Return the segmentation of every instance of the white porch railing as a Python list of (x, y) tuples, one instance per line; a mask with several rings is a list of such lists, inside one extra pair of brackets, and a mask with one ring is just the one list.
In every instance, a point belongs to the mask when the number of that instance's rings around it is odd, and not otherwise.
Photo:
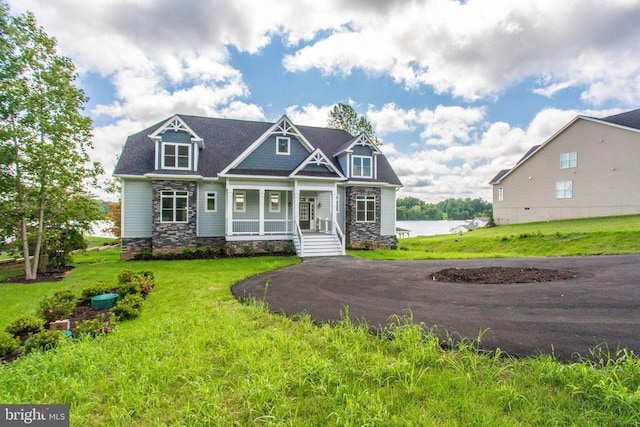
[[(293, 232), (293, 220), (265, 220), (264, 222), (263, 235), (291, 235)], [(234, 219), (232, 222), (232, 235), (260, 235), (260, 221), (252, 219)]]
[(323, 233), (329, 234), (332, 233), (332, 220), (328, 218), (317, 218), (317, 231)]
[(341, 245), (342, 252), (343, 256), (346, 252), (345, 249), (345, 237), (338, 223), (336, 221), (335, 226), (335, 232)]

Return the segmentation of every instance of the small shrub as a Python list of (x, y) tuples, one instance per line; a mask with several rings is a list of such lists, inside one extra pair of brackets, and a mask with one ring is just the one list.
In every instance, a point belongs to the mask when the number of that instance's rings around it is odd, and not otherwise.
[(137, 277), (137, 273), (130, 269), (124, 268), (126, 269), (121, 269), (118, 275), (118, 284), (122, 284), (130, 282), (135, 277)]
[(233, 257), (235, 254), (235, 249), (232, 245), (228, 243), (224, 243), (220, 249), (220, 255), (224, 257)]
[(270, 254), (274, 252), (275, 248), (275, 244), (269, 241), (264, 241), (262, 244), (262, 248), (265, 253)]
[(39, 349), (46, 351), (51, 349), (55, 347), (65, 341), (65, 334), (61, 331), (46, 331), (38, 333), (31, 336), (25, 346), (25, 353), (27, 354), (34, 350)]
[(140, 313), (142, 306), (143, 301), (144, 301), (142, 297), (138, 295), (126, 295), (125, 297), (118, 301), (114, 307), (109, 311), (114, 315), (117, 320), (122, 320), (131, 319), (137, 317)]
[(89, 299), (95, 296), (104, 294), (110, 292), (113, 288), (112, 286), (106, 283), (102, 282), (98, 282), (86, 288), (81, 291), (81, 299)]
[(42, 319), (34, 315), (25, 315), (21, 317), (14, 320), (7, 325), (5, 329), (7, 333), (17, 337), (23, 337), (40, 332), (44, 330), (43, 323)]
[(206, 247), (198, 247), (196, 250), (196, 257), (199, 259), (206, 259), (210, 257), (210, 252), (208, 248)]
[(80, 322), (76, 322), (76, 326), (75, 331), (77, 335), (86, 335), (94, 337), (98, 335), (108, 334), (112, 330), (106, 313), (101, 313), (100, 315), (92, 319)]
[(283, 249), (284, 253), (287, 254), (295, 254), (296, 252), (294, 243), (288, 242), (284, 244)]
[(182, 258), (185, 259), (195, 259), (196, 257), (196, 253), (194, 250), (187, 248), (185, 248), (182, 253)]
[(44, 298), (41, 303), (39, 313), (42, 318), (50, 322), (67, 318), (72, 314), (76, 304), (76, 298), (72, 292), (67, 290), (68, 291), (59, 291), (52, 295)]
[(249, 244), (242, 246), (242, 252), (245, 257), (250, 257), (255, 255), (255, 249), (253, 245)]
[(372, 250), (374, 246), (373, 242), (369, 241), (364, 241), (362, 245), (364, 250)]
[(19, 347), (21, 343), (20, 340), (9, 333), (0, 331), (0, 357), (3, 357), (12, 353)]
[(153, 254), (149, 251), (141, 251), (143, 252), (136, 253), (133, 258), (135, 260), (153, 260), (154, 258)]

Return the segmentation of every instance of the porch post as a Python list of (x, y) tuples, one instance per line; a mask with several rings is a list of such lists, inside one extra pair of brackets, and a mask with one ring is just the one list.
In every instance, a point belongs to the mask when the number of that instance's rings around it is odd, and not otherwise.
[(259, 190), (259, 235), (264, 235), (264, 216), (265, 194), (265, 188), (264, 190), (263, 188)]
[(336, 234), (336, 230), (337, 212), (336, 213), (337, 191), (336, 186), (335, 184), (331, 192), (331, 209), (332, 223), (331, 232), (332, 234)]
[(226, 235), (233, 235), (233, 191), (234, 191), (232, 187), (227, 187), (226, 193), (227, 199), (225, 206), (226, 224)]
[(297, 181), (294, 181), (293, 202), (292, 200), (293, 206), (291, 207), (293, 207), (292, 211), (293, 217), (292, 219), (294, 224), (294, 234), (296, 229), (295, 224), (297, 224), (299, 219), (299, 206), (300, 190), (299, 190)]

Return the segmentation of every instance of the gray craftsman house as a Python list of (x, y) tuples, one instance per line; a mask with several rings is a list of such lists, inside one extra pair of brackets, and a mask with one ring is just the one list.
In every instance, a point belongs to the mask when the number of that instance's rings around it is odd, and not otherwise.
[(294, 125), (285, 115), (275, 123), (221, 119), (181, 115), (176, 115), (127, 138), (114, 173), (122, 185), (122, 258), (129, 259), (142, 252), (157, 254), (172, 252), (179, 253), (186, 249), (230, 247), (239, 251), (251, 245), (257, 253), (266, 248), (277, 251), (294, 247), (299, 256), (344, 255), (346, 245), (354, 246), (395, 247), (396, 192), (401, 186), (400, 180), (379, 148), (364, 134), (353, 136), (342, 130)]
[(532, 147), (513, 168), (500, 171), (490, 182), (493, 188), (493, 211), (496, 224), (508, 224), (565, 219), (634, 214), (640, 214), (640, 109), (602, 118), (578, 116), (542, 144)]

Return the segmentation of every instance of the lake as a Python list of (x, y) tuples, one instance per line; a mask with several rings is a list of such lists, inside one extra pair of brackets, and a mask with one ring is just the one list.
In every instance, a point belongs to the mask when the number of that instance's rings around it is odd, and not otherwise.
[(465, 221), (457, 220), (424, 220), (420, 221), (396, 221), (396, 226), (405, 229), (411, 230), (410, 237), (420, 236), (426, 236), (442, 234), (449, 234), (449, 230), (457, 226), (465, 223)]

